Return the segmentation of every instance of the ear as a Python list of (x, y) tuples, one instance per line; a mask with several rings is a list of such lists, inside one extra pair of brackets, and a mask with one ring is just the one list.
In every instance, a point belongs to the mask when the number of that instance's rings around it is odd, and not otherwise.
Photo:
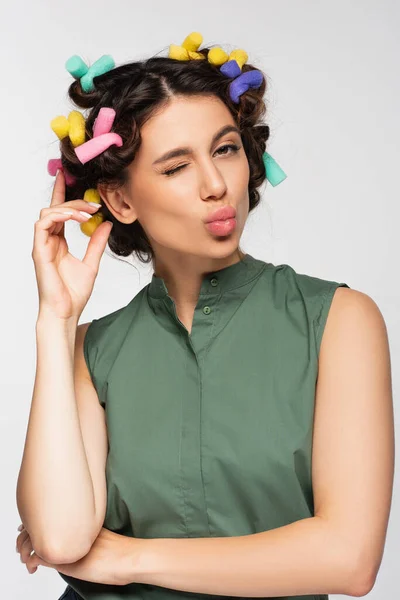
[(107, 184), (97, 184), (97, 190), (100, 195), (102, 203), (104, 203), (116, 219), (122, 223), (127, 224), (133, 223), (138, 218), (132, 199), (128, 197), (123, 187), (117, 188), (108, 187)]

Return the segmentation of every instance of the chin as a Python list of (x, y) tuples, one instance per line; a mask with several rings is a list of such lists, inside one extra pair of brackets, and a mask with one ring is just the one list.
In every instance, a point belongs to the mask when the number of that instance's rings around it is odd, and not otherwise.
[(209, 241), (206, 247), (206, 254), (209, 258), (220, 259), (228, 258), (237, 251), (239, 250), (239, 246), (240, 238), (236, 235), (231, 234), (227, 236), (220, 236), (213, 239)]

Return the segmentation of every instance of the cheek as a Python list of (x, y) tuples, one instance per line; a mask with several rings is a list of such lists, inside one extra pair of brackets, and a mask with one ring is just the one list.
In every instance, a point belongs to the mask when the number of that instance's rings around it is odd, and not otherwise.
[(238, 189), (247, 189), (248, 185), (250, 173), (249, 163), (245, 154), (242, 159), (235, 164), (232, 171), (235, 187)]
[(245, 223), (248, 216), (250, 206), (248, 188), (249, 183), (250, 171), (247, 159), (240, 163), (240, 167), (236, 171), (234, 187), (236, 194), (238, 204), (237, 205), (239, 221), (243, 227)]
[(181, 239), (185, 232), (189, 230), (193, 222), (193, 212), (190, 201), (192, 194), (184, 184), (181, 177), (180, 181), (164, 183), (164, 184), (150, 185), (147, 190), (146, 196), (141, 198), (140, 207), (140, 221), (149, 236), (159, 243), (169, 245), (172, 239)]
[(149, 185), (147, 192), (148, 201), (148, 210), (153, 212), (158, 211), (171, 214), (181, 213), (193, 193), (193, 181), (192, 177), (188, 171), (183, 170), (170, 178), (162, 175)]
[(234, 188), (240, 196), (248, 195), (249, 182), (250, 174), (249, 164), (247, 160), (241, 161), (240, 166), (235, 170), (234, 177), (235, 177), (234, 182)]
[(132, 197), (136, 198), (136, 206), (139, 218), (143, 225), (158, 228), (160, 222), (181, 213), (184, 205), (183, 201), (189, 197), (183, 185), (176, 184), (174, 185), (162, 179), (154, 181), (148, 181), (146, 186), (136, 196), (134, 191)]

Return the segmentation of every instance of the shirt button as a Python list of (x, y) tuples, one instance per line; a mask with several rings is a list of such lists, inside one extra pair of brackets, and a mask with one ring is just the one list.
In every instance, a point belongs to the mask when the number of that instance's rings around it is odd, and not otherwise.
[(216, 278), (212, 278), (210, 281), (211, 285), (214, 287), (218, 285), (218, 280)]
[(203, 313), (205, 314), (209, 314), (211, 312), (211, 308), (209, 306), (205, 306), (203, 309)]

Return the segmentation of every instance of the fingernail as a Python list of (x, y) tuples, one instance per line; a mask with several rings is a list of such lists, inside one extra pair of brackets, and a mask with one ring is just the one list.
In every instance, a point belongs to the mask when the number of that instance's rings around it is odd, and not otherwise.
[(86, 203), (94, 207), (100, 208), (100, 204), (95, 202), (88, 202)]
[(87, 219), (92, 218), (90, 217), (93, 216), (88, 213), (84, 211), (79, 211), (81, 215), (82, 214), (85, 218), (89, 218)]

